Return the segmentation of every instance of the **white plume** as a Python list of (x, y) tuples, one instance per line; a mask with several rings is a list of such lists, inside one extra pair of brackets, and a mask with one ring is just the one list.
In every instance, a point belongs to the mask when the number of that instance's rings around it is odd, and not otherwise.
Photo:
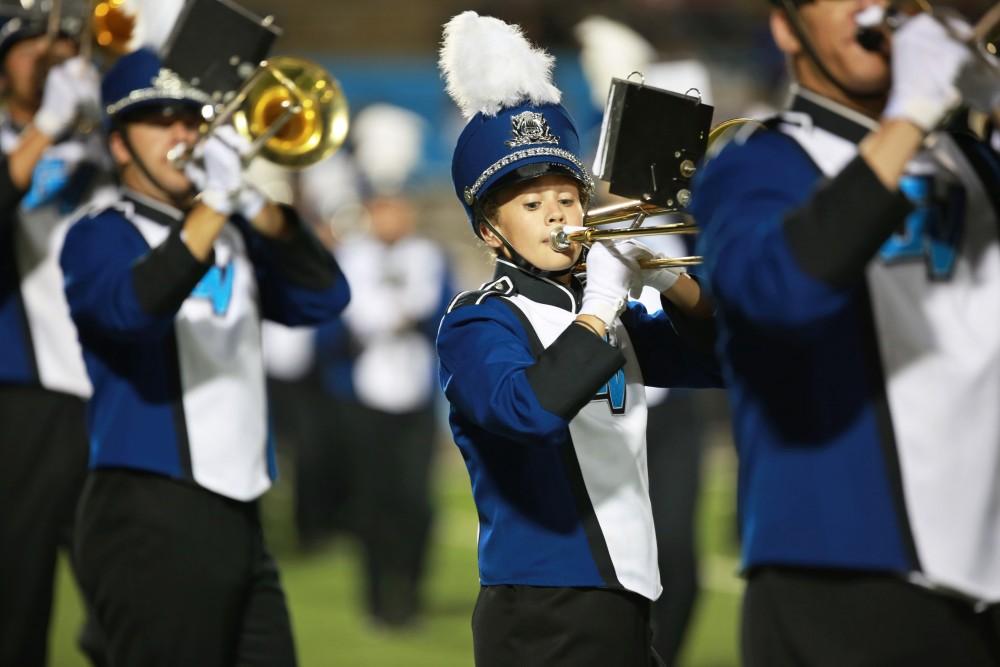
[(148, 47), (162, 54), (163, 49), (175, 25), (184, 6), (184, 0), (127, 0), (123, 6), (123, 10), (135, 17), (136, 22), (130, 46), (131, 48)]
[(480, 16), (475, 11), (467, 11), (452, 18), (444, 27), (443, 40), (439, 60), (439, 67), (447, 83), (447, 91), (467, 119), (479, 112), (492, 117), (502, 109), (515, 106), (528, 100), (533, 104), (558, 103), (562, 95), (550, 79), (555, 58), (543, 50), (533, 47), (523, 34), (521, 28), (492, 17)]
[(586, 18), (575, 27), (575, 35), (582, 45), (581, 58), (581, 66), (590, 87), (592, 99), (596, 107), (604, 108), (612, 78), (625, 78), (634, 71), (646, 73), (647, 68), (656, 56), (656, 51), (649, 42), (630, 27), (602, 16), (595, 15)]

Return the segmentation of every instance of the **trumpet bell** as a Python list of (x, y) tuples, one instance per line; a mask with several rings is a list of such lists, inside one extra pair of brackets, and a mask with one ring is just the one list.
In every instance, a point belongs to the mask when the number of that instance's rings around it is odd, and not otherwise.
[[(254, 78), (245, 94), (245, 100), (234, 114), (232, 121), (237, 131), (253, 143), (263, 139), (259, 155), (272, 163), (291, 168), (302, 168), (316, 163), (328, 157), (340, 147), (346, 138), (349, 122), (348, 104), (338, 82), (316, 63), (300, 58), (282, 56), (270, 59), (262, 65), (264, 72)], [(282, 123), (276, 130), (275, 123)]]

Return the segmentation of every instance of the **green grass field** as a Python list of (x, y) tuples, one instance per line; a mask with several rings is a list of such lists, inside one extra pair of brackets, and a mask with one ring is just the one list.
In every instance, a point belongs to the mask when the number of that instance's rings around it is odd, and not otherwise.
[[(468, 667), (471, 663), (470, 614), (478, 587), (475, 556), (476, 518), (465, 470), (453, 445), (443, 449), (438, 464), (438, 516), (427, 590), (427, 614), (418, 628), (402, 633), (391, 633), (371, 626), (360, 611), (360, 572), (354, 546), (345, 540), (320, 553), (297, 556), (292, 545), (290, 487), (286, 478), (266, 497), (265, 514), (270, 542), (281, 564), (285, 588), (290, 602), (300, 660), (302, 667)], [(742, 585), (735, 573), (737, 563), (733, 541), (734, 460), (726, 446), (714, 446), (706, 457), (705, 478), (699, 512), (702, 593), (681, 664), (690, 667), (728, 667), (736, 665), (737, 614)], [(81, 619), (80, 600), (65, 566), (61, 568), (51, 640), (50, 663), (53, 667), (76, 667), (88, 664), (75, 647), (74, 637)]]

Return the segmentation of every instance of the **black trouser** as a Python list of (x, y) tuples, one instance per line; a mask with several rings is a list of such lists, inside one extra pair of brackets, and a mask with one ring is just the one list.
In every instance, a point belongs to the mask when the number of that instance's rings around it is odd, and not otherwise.
[(650, 602), (637, 594), (626, 591), (584, 588), (552, 588), (512, 585), (481, 586), (472, 620), (475, 667), (652, 667), (661, 664), (652, 648), (649, 618)]
[(763, 568), (750, 574), (743, 605), (742, 654), (745, 667), (945, 667), (995, 667), (1000, 664), (1000, 606), (978, 614), (967, 601), (946, 597), (889, 575), (785, 568)]
[(0, 667), (33, 667), (46, 665), (48, 634), (58, 547), (70, 545), (74, 509), (86, 470), (87, 442), (84, 401), (80, 398), (33, 387), (1, 386), (0, 391), (0, 537)]
[(284, 422), (278, 438), (289, 441), (295, 449), (295, 522), (300, 546), (306, 549), (319, 546), (339, 532), (357, 533), (359, 526), (358, 509), (356, 505), (359, 448), (350, 445), (359, 438), (353, 431), (354, 405), (331, 399), (326, 393), (310, 384), (286, 384), (276, 391), (278, 383), (271, 381), (273, 410), (276, 417), (275, 423)]
[(378, 620), (391, 624), (405, 623), (413, 619), (420, 606), (420, 585), (424, 572), (432, 519), (430, 492), (430, 477), (435, 439), (435, 415), (431, 407), (411, 413), (393, 414), (356, 405), (352, 428), (357, 434), (353, 458), (357, 460), (357, 506), (359, 510), (359, 533), (364, 549), (367, 572), (367, 600), (370, 613)]
[(653, 645), (664, 663), (669, 666), (675, 663), (687, 630), (698, 591), (698, 579), (695, 543), (695, 511), (701, 476), (703, 422), (699, 417), (693, 391), (672, 390), (666, 401), (650, 408), (647, 426), (647, 439), (649, 490), (657, 542), (658, 562), (663, 592), (652, 606)]
[(296, 663), (288, 611), (275, 563), (265, 547), (256, 502), (236, 502), (193, 485), (137, 471), (101, 470), (91, 472), (84, 487), (77, 524), (76, 549), (82, 587), (106, 636), (111, 667), (196, 665), (200, 667), (243, 665), (286, 667)]

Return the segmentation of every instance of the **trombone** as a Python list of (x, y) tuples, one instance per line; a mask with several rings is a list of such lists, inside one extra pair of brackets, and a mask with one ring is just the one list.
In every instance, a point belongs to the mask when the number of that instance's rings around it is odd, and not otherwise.
[(169, 151), (167, 157), (179, 169), (192, 159), (196, 146), (220, 126), (229, 123), (251, 143), (251, 149), (242, 159), (245, 166), (258, 155), (274, 164), (294, 169), (307, 167), (328, 157), (342, 145), (347, 135), (349, 116), (347, 101), (338, 82), (320, 66), (306, 59), (286, 56), (280, 56), (264, 61), (229, 101), (214, 116), (211, 122), (202, 128), (201, 137), (194, 146), (179, 144)]
[[(550, 234), (550, 246), (557, 251), (564, 251), (574, 243), (591, 244), (598, 241), (636, 238), (648, 236), (680, 234), (685, 235), (698, 234), (698, 229), (692, 217), (680, 210), (690, 202), (690, 192), (682, 189), (677, 195), (678, 206), (666, 207), (638, 200), (634, 200), (590, 210), (585, 215), (581, 226), (557, 226)], [(747, 118), (735, 118), (721, 122), (709, 131), (708, 146), (711, 152), (718, 152), (720, 140), (731, 138), (731, 133), (749, 125), (760, 125), (758, 121)], [(701, 264), (701, 256), (670, 257), (653, 258), (639, 261), (640, 268), (666, 268), (694, 266)], [(642, 226), (647, 217), (671, 214), (683, 218), (680, 222), (651, 226)], [(683, 177), (690, 178), (696, 171), (696, 166), (688, 160), (680, 164)], [(601, 226), (627, 221), (632, 221), (628, 227), (601, 230)]]

